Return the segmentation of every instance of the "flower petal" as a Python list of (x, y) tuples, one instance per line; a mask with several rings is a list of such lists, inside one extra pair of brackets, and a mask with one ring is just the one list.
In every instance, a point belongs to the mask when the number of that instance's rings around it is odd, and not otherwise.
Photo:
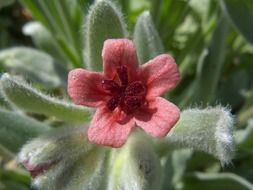
[(115, 76), (116, 72), (116, 68), (121, 65), (122, 65), (126, 66), (130, 75), (130, 79), (131, 81), (131, 77), (135, 76), (138, 66), (138, 62), (136, 52), (134, 45), (132, 41), (127, 39), (109, 39), (104, 42), (104, 44), (102, 52), (103, 63), (104, 71), (105, 76), (111, 79)]
[(156, 97), (176, 86), (180, 79), (180, 75), (175, 61), (170, 55), (166, 54), (161, 54), (143, 65), (140, 68), (140, 77), (143, 82), (147, 85), (148, 90), (146, 98), (149, 99)]
[(145, 110), (140, 111), (136, 113), (135, 118), (136, 124), (143, 129), (148, 133), (155, 137), (163, 137), (167, 135), (167, 134), (170, 130), (175, 124), (178, 120), (180, 116), (180, 112), (179, 108), (170, 102), (163, 98), (159, 97), (158, 97), (151, 101), (149, 103), (149, 108)]
[(71, 71), (70, 70), (68, 77), (68, 93), (69, 95), (76, 104), (89, 106), (94, 107), (100, 106), (101, 105), (105, 103), (105, 102), (108, 98), (108, 96), (102, 88), (102, 84), (103, 76), (101, 73), (96, 72), (92, 72), (82, 69), (75, 69)]
[(114, 147), (119, 147), (123, 145), (126, 141), (129, 134), (134, 126), (134, 120), (132, 117), (124, 116), (123, 120), (122, 113), (118, 108), (112, 112), (110, 111), (105, 107), (103, 108), (98, 108), (91, 122), (90, 128), (88, 130), (88, 137), (90, 141), (96, 144)]

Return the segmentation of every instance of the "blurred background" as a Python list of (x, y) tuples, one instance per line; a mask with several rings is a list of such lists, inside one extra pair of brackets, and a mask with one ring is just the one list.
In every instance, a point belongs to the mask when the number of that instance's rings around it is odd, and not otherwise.
[[(113, 0), (121, 9), (128, 28), (128, 37), (133, 38), (136, 23), (139, 15), (149, 9), (155, 27), (160, 37), (163, 47), (160, 51), (169, 53), (176, 59), (182, 76), (182, 82), (167, 97), (182, 109), (193, 107), (201, 107), (221, 105), (231, 109), (235, 119), (235, 126), (234, 133), (237, 148), (236, 155), (231, 164), (223, 166), (211, 156), (204, 153), (194, 152), (185, 155), (185, 150), (178, 150), (176, 154), (164, 160), (165, 168), (168, 172), (168, 181), (163, 185), (163, 189), (175, 189), (208, 190), (214, 189), (222, 190), (226, 189), (235, 190), (253, 189), (253, 61), (253, 0), (129, 0)], [(25, 0), (21, 1), (11, 0), (0, 0), (0, 73), (8, 72), (12, 74), (23, 76), (25, 80), (43, 92), (63, 98), (67, 98), (66, 91), (66, 82), (68, 70), (77, 67), (85, 67), (86, 61), (82, 51), (86, 44), (84, 39), (85, 19), (93, 0)], [(0, 141), (0, 189), (11, 190), (17, 190), (30, 189), (30, 175), (15, 163), (15, 150), (6, 148)], [(53, 121), (41, 114), (32, 114), (27, 114), (40, 122), (49, 122), (56, 127), (60, 125), (60, 121)], [(11, 110), (11, 106), (0, 95), (0, 109)]]

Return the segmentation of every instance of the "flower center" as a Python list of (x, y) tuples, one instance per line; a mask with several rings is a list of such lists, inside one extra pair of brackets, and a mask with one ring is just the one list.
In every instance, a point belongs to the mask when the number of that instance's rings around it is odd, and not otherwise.
[(142, 106), (145, 102), (146, 88), (144, 84), (140, 81), (136, 81), (129, 83), (128, 79), (128, 75), (127, 68), (124, 66), (118, 66), (116, 70), (118, 75), (119, 83), (114, 80), (103, 80), (102, 82), (102, 86), (105, 91), (109, 92), (112, 97), (108, 100), (107, 104), (107, 108), (112, 111), (118, 106), (127, 114), (133, 113), (136, 110)]

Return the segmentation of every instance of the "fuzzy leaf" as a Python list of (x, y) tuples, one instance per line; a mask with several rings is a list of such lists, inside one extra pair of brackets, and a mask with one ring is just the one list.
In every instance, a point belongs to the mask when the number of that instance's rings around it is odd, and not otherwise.
[(173, 151), (172, 156), (172, 162), (173, 170), (171, 172), (173, 171), (173, 177), (172, 182), (177, 189), (181, 189), (183, 184), (183, 180), (182, 179), (184, 175), (185, 171), (187, 167), (187, 161), (192, 158), (192, 155), (193, 151), (189, 149), (180, 149), (182, 150), (177, 150)]
[(56, 66), (53, 59), (49, 55), (37, 50), (25, 47), (13, 47), (15, 48), (11, 48), (0, 51), (0, 65), (4, 66), (7, 69), (16, 72), (25, 76), (32, 80), (39, 82), (46, 85), (48, 87), (56, 87), (60, 85), (61, 84), (61, 80), (60, 79), (57, 75), (57, 73), (55, 69)]
[(147, 143), (146, 139), (138, 134), (133, 134), (128, 141), (126, 145), (124, 145), (121, 149), (116, 151), (113, 159), (112, 160), (112, 167), (109, 178), (109, 189), (140, 190), (155, 190), (160, 189), (161, 183), (161, 176), (160, 165), (159, 160), (151, 146), (151, 144)]
[(24, 34), (31, 37), (36, 46), (41, 49), (48, 53), (53, 57), (59, 60), (64, 64), (67, 64), (67, 60), (65, 58), (63, 53), (59, 47), (56, 41), (49, 31), (47, 30), (48, 29), (38, 22), (33, 21), (24, 25), (23, 29), (22, 29)]
[(102, 59), (101, 55), (103, 44), (106, 39), (115, 38), (122, 38), (126, 37), (126, 26), (124, 22), (120, 11), (111, 1), (107, 0), (100, 0), (95, 2), (95, 3), (91, 8), (87, 18), (85, 37), (86, 37), (86, 47), (85, 51), (86, 55), (87, 63), (90, 69), (98, 71), (102, 71)]
[[(0, 107), (4, 107), (2, 108), (8, 107), (8, 104), (6, 100), (5, 100), (3, 95), (1, 91), (0, 92)], [(1, 82), (0, 84), (0, 90), (1, 88)]]
[(81, 127), (72, 127), (56, 129), (45, 135), (35, 139), (24, 146), (18, 156), (18, 161), (22, 163), (30, 172), (34, 168), (44, 167), (44, 169), (37, 173), (31, 172), (33, 176), (33, 185), (41, 189), (60, 190), (79, 189), (95, 189), (99, 186), (99, 182), (104, 165), (105, 155), (105, 150), (89, 143), (86, 132), (87, 126), (83, 126)]
[(19, 108), (25, 111), (34, 113), (43, 114), (48, 116), (52, 116), (58, 119), (63, 121), (74, 122), (82, 122), (89, 121), (90, 110), (81, 106), (77, 106), (68, 102), (50, 97), (41, 93), (27, 84), (5, 73), (0, 80), (2, 91), (7, 100), (12, 103)]
[(231, 158), (233, 157), (234, 151), (233, 126), (233, 118), (231, 114), (227, 109), (220, 107), (213, 108), (207, 108), (202, 110), (198, 109), (189, 109), (182, 112), (180, 118), (178, 122), (169, 133), (166, 138), (167, 143), (170, 147), (174, 145), (175, 147), (190, 148), (197, 150), (203, 151), (213, 155), (221, 161), (221, 163), (226, 163), (230, 162)]
[(8, 149), (14, 152), (17, 152), (22, 145), (32, 138), (33, 138), (50, 130), (50, 127), (33, 119), (23, 115), (8, 111), (2, 110), (0, 108), (0, 144), (1, 144)]
[(236, 27), (247, 40), (253, 44), (253, 30), (252, 26), (253, 12), (253, 1), (247, 0), (222, 0), (222, 5), (224, 9), (225, 9)]
[(152, 18), (149, 11), (145, 11), (138, 17), (137, 22), (135, 26), (134, 33), (134, 42), (137, 50), (138, 58), (140, 63), (144, 63), (153, 58), (157, 55), (163, 53), (164, 51), (162, 43), (158, 33), (152, 20)]

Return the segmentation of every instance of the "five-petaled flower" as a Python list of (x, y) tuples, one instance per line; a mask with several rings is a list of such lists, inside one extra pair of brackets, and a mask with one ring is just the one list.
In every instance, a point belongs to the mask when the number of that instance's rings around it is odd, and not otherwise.
[(171, 89), (177, 84), (180, 79), (180, 75), (178, 71), (177, 66), (173, 58), (167, 54), (163, 54), (158, 56), (144, 64), (139, 66), (135, 49), (133, 42), (127, 39), (110, 39), (105, 41), (102, 52), (103, 66), (104, 72), (94, 72), (83, 69), (75, 69), (70, 72), (68, 78), (68, 92), (73, 101), (77, 104), (98, 108), (97, 109), (88, 129), (88, 137), (90, 141), (97, 144), (115, 147), (119, 147), (123, 145), (134, 126), (138, 126), (154, 137), (164, 137), (175, 124), (180, 116), (180, 111), (174, 104), (159, 96)]

